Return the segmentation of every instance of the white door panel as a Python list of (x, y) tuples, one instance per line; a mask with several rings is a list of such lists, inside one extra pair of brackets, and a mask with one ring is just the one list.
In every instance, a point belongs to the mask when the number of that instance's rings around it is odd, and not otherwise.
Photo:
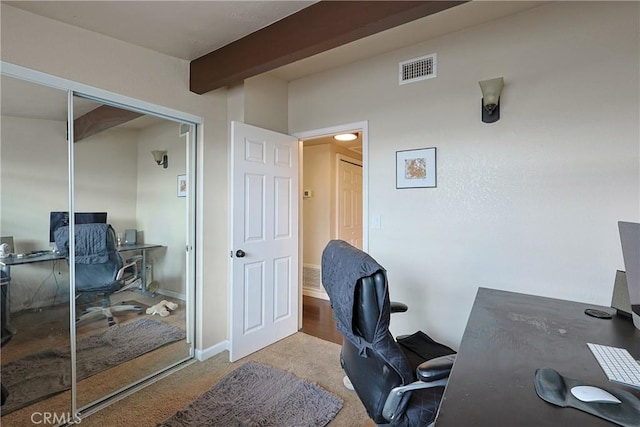
[(337, 238), (345, 241), (358, 248), (363, 249), (363, 227), (362, 223), (363, 207), (363, 198), (362, 167), (357, 160), (343, 156), (339, 156), (338, 161), (337, 173), (338, 177), (337, 182), (337, 191), (338, 197), (337, 210), (338, 208), (337, 219), (338, 223), (337, 229), (338, 233)]
[(237, 122), (232, 122), (232, 242), (231, 315), (230, 336), (231, 340), (230, 359), (234, 361), (296, 332), (298, 327), (298, 144), (297, 138)]

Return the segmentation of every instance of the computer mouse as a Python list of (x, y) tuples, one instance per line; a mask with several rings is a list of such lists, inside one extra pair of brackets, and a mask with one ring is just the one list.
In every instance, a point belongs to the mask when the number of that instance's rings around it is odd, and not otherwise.
[(572, 395), (581, 401), (591, 403), (605, 403), (618, 404), (623, 403), (613, 395), (606, 391), (597, 387), (591, 386), (576, 386), (570, 389)]

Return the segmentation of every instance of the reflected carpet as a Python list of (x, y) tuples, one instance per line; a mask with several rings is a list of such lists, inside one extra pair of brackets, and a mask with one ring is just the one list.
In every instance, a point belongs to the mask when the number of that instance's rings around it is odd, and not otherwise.
[(303, 380), (288, 372), (255, 362), (249, 361), (225, 376), (209, 390), (200, 396), (192, 403), (159, 425), (159, 427), (187, 427), (216, 426), (232, 427), (237, 426), (249, 427), (324, 426), (330, 422), (342, 408), (343, 400), (315, 384)]
[[(111, 326), (103, 333), (78, 339), (76, 345), (76, 372), (78, 381), (140, 356), (162, 346), (185, 338), (185, 333), (180, 329), (162, 322), (148, 318), (120, 325)], [(9, 390), (9, 396), (2, 408), (3, 415), (71, 388), (71, 379), (70, 346), (42, 350), (1, 366), (2, 384)]]

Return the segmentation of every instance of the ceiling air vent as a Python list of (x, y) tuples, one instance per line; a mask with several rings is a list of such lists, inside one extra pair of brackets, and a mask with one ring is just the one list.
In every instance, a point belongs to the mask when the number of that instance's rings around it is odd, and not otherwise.
[(402, 62), (399, 65), (399, 84), (405, 84), (436, 77), (436, 53)]

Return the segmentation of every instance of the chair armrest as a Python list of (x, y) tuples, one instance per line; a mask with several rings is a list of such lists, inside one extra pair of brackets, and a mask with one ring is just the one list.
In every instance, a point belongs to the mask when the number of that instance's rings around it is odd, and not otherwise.
[(419, 380), (425, 382), (432, 382), (443, 378), (447, 378), (449, 375), (456, 358), (456, 354), (451, 354), (428, 360), (419, 365), (416, 369), (416, 375)]
[(405, 312), (408, 310), (408, 306), (406, 304), (398, 302), (390, 302), (390, 309), (391, 313), (401, 312)]
[(386, 399), (382, 414), (387, 421), (392, 422), (397, 416), (397, 410), (405, 393), (414, 391), (415, 390), (446, 386), (448, 378), (441, 379), (429, 382), (417, 381), (414, 382), (405, 386), (396, 387), (392, 389)]
[(415, 390), (430, 388), (435, 387), (446, 386), (450, 372), (455, 361), (456, 355), (452, 354), (432, 359), (424, 362), (417, 367), (416, 372), (418, 380), (406, 386), (400, 386), (392, 389), (387, 398), (383, 410), (383, 416), (387, 421), (392, 422), (397, 415), (396, 411), (405, 393)]
[(127, 259), (119, 270), (116, 276), (116, 280), (121, 280), (124, 276), (126, 270), (132, 267), (133, 267), (133, 274), (131, 275), (137, 276), (138, 272), (137, 265), (137, 261), (139, 260), (137, 256), (134, 256), (134, 257)]
[(124, 262), (126, 264), (130, 264), (135, 263), (142, 260), (142, 255), (135, 255), (131, 257), (126, 259)]

